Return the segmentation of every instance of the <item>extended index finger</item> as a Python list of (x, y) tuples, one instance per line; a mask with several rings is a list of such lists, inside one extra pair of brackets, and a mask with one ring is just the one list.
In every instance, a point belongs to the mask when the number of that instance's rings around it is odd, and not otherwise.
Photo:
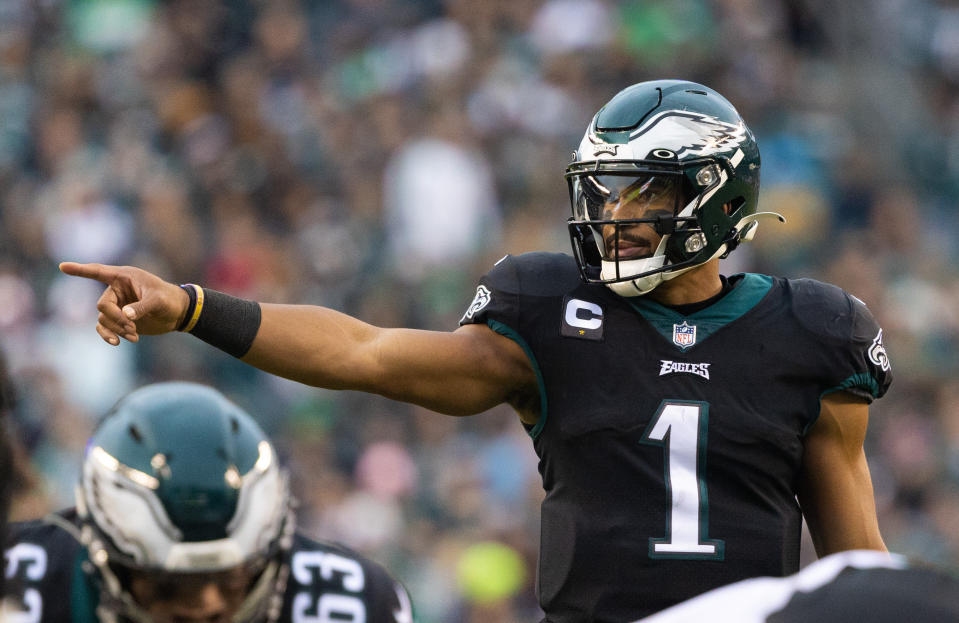
[(58, 267), (62, 272), (68, 275), (82, 277), (96, 280), (108, 285), (119, 275), (119, 267), (93, 263), (61, 262)]

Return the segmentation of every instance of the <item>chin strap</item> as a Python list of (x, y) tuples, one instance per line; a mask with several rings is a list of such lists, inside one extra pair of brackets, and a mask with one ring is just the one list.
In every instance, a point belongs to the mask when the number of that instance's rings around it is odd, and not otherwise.
[(292, 549), (296, 526), (294, 505), (292, 502), (287, 510), (283, 530), (277, 544), (278, 548), (269, 564), (249, 592), (231, 621), (235, 623), (274, 623), (280, 618), (290, 570), (289, 565), (289, 551)]
[[(731, 229), (729, 237), (717, 250), (710, 259), (718, 257), (724, 258), (742, 242), (752, 240), (758, 228), (758, 221), (765, 218), (774, 217), (781, 223), (786, 223), (785, 217), (778, 213), (772, 212), (758, 212), (744, 217)], [(649, 276), (631, 280), (606, 284), (612, 291), (621, 296), (629, 297), (645, 295), (654, 289), (663, 281), (672, 279), (700, 265), (702, 263), (672, 271), (666, 270)], [(661, 258), (668, 236), (663, 236), (653, 258)], [(608, 271), (617, 270), (614, 262), (603, 261), (603, 276), (606, 277)], [(650, 258), (636, 261), (649, 262)], [(607, 264), (613, 266), (610, 269)]]

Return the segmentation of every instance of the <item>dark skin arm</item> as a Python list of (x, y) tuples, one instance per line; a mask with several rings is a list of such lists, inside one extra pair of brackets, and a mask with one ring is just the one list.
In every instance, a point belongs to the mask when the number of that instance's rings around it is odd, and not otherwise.
[[(316, 306), (261, 304), (262, 321), (252, 346), (242, 360), (266, 372), (318, 387), (367, 391), (450, 415), (469, 415), (482, 412), (504, 402), (512, 405), (526, 424), (534, 424), (537, 416), (538, 386), (532, 365), (519, 345), (481, 325), (468, 325), (451, 332), (376, 327), (346, 314)], [(156, 335), (174, 331), (185, 315), (189, 302), (186, 293), (178, 286), (140, 268), (66, 262), (59, 266), (65, 274), (97, 280), (107, 285), (96, 306), (99, 312), (96, 330), (105, 341), (116, 346), (121, 338), (135, 343), (141, 335)]]
[(452, 332), (378, 328), (336, 311), (319, 307), (264, 304), (261, 326), (251, 350), (242, 360), (269, 372), (318, 387), (361, 390), (420, 405), (448, 415), (471, 415), (505, 402), (515, 406), (525, 421), (536, 415), (522, 410), (532, 393), (537, 391), (535, 374), (527, 357), (519, 345), (481, 325), (466, 325)]
[(819, 419), (807, 436), (798, 490), (798, 498), (809, 528), (817, 554), (821, 557), (840, 551), (852, 549), (869, 549), (887, 551), (879, 530), (871, 479), (863, 448), (868, 419), (868, 404), (860, 398), (846, 392), (837, 392), (823, 397)]

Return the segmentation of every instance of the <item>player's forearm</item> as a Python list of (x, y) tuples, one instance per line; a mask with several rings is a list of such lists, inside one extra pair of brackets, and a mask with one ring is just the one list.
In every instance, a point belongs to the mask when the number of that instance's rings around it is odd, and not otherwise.
[(818, 516), (807, 512), (805, 516), (817, 555), (821, 557), (841, 551), (854, 550), (867, 550), (887, 551), (878, 526), (874, 508), (856, 508), (857, 501), (864, 504), (865, 500), (847, 500), (847, 507), (837, 509), (827, 517)]
[(821, 556), (853, 549), (887, 550), (879, 528), (871, 479), (864, 453), (860, 451), (856, 460), (844, 470), (846, 475), (834, 479), (829, 487), (824, 487), (818, 493), (819, 503), (816, 508), (817, 517), (808, 520), (817, 552)]
[(335, 389), (359, 389), (371, 372), (368, 351), (380, 329), (347, 315), (328, 308), (312, 306), (261, 304), (261, 322), (251, 347), (241, 360), (264, 371), (314, 386)]
[(397, 400), (414, 403), (449, 415), (469, 415), (486, 410), (515, 396), (528, 394), (536, 389), (535, 374), (524, 352), (513, 342), (482, 326), (446, 332), (393, 328), (379, 328), (337, 311), (321, 307), (256, 303), (209, 290), (198, 314), (186, 312), (185, 317), (199, 316), (190, 333), (264, 371), (310, 385), (331, 389), (349, 389), (375, 393)]

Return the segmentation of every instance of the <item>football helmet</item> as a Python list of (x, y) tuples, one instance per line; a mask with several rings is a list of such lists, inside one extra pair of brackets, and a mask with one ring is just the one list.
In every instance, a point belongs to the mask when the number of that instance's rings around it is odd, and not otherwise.
[(574, 254), (585, 282), (605, 284), (618, 294), (628, 296), (644, 295), (663, 282), (718, 257), (724, 257), (742, 241), (753, 238), (759, 217), (780, 215), (756, 212), (760, 177), (760, 153), (753, 135), (733, 106), (716, 91), (696, 83), (678, 80), (658, 80), (634, 84), (615, 95), (593, 118), (566, 174), (573, 209), (568, 224)]
[(294, 520), (286, 473), (279, 465), (274, 448), (252, 417), (212, 388), (193, 383), (169, 382), (145, 386), (124, 397), (103, 419), (88, 442), (77, 492), (77, 508), (81, 523), (81, 537), (92, 563), (91, 574), (100, 594), (98, 613), (101, 620), (147, 622), (154, 620), (130, 590), (131, 577), (156, 578), (157, 584), (215, 577), (242, 568), (250, 582), (237, 589), (246, 592), (232, 621), (271, 621), (278, 617), (288, 572), (284, 556), (292, 544)]

